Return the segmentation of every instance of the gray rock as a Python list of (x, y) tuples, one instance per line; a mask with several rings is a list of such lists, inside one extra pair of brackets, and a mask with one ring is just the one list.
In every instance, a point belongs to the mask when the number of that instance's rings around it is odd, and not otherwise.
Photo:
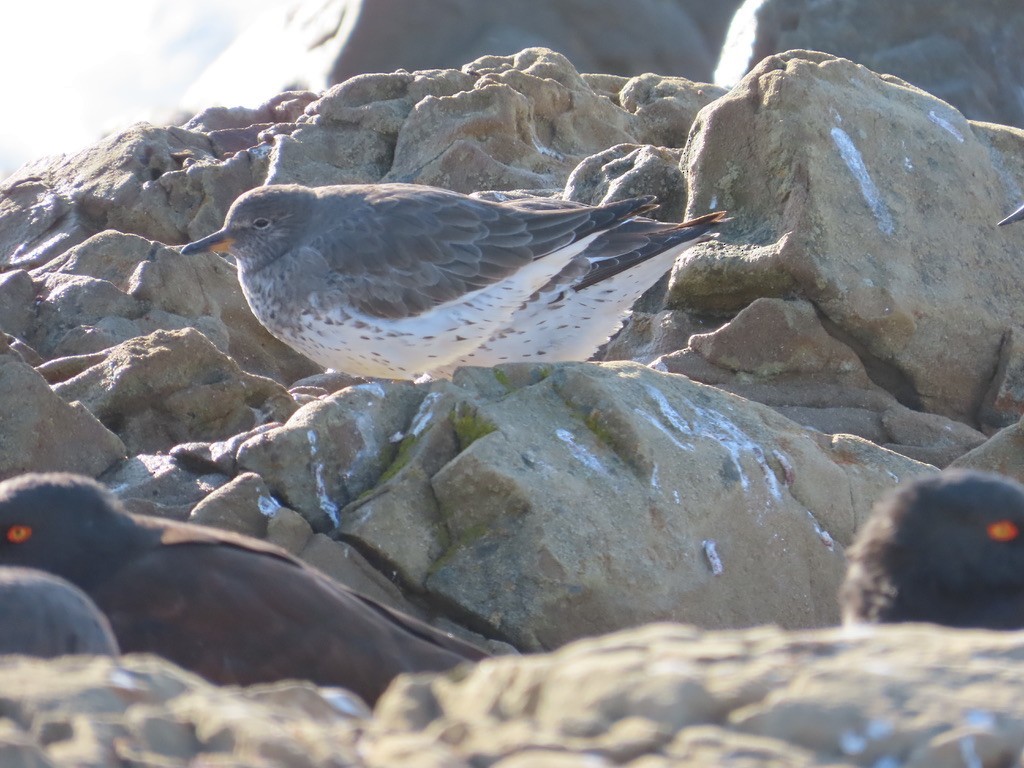
[(844, 432), (857, 435), (915, 459), (942, 467), (985, 441), (985, 435), (960, 422), (936, 414), (922, 413), (906, 407), (875, 380), (885, 383), (885, 376), (868, 354), (863, 360), (852, 347), (862, 348), (854, 342), (846, 343), (827, 331), (814, 306), (807, 301), (758, 298), (738, 313), (731, 321), (710, 332), (691, 335), (687, 349), (665, 355), (656, 362), (657, 369), (678, 373), (770, 405), (795, 422), (826, 433)]
[[(735, 223), (720, 243), (698, 246), (674, 274), (669, 306), (693, 311), (735, 313), (758, 297), (783, 298), (797, 293), (812, 304), (841, 338), (860, 344), (859, 357), (872, 360), (891, 377), (884, 386), (905, 405), (982, 427), (973, 420), (991, 386), (1005, 333), (1023, 322), (1018, 286), (1024, 279), (1018, 233), (1004, 233), (991, 226), (1018, 196), (1008, 180), (1024, 178), (1024, 137), (1008, 128), (970, 123), (947, 104), (891, 76), (879, 76), (848, 61), (813, 52), (794, 52), (766, 59), (729, 94), (702, 110), (694, 127), (686, 160), (691, 193), (688, 212), (720, 207), (731, 210)], [(965, 197), (957, 180), (970, 179), (971, 194)], [(935, 216), (939, 212), (957, 211), (957, 216)], [(730, 239), (748, 243), (730, 248)]]
[(1015, 702), (1021, 694), (1020, 641), (1014, 633), (967, 632), (913, 625), (866, 629), (856, 633), (833, 630), (788, 634), (769, 627), (734, 633), (702, 632), (679, 625), (661, 624), (572, 644), (551, 655), (523, 658), (498, 658), (478, 665), (458, 680), (421, 676), (401, 679), (379, 702), (363, 746), (371, 763), (441, 765), (570, 766), (599, 763), (663, 767), (699, 765), (859, 766), (898, 765), (916, 766), (1014, 765), (1024, 744), (1024, 721)]
[(1024, 23), (1015, 0), (986, 0), (968, 4), (939, 0), (919, 0), (896, 7), (882, 0), (859, 0), (823, 3), (806, 0), (748, 0), (740, 14), (752, 17), (751, 24), (731, 28), (719, 65), (720, 77), (737, 78), (767, 56), (793, 49), (814, 49), (850, 59), (875, 70), (900, 77), (952, 104), (970, 119), (1024, 127), (1024, 101), (1006, 97), (1024, 87), (1024, 66), (1020, 65), (1024, 54)]
[(422, 586), (523, 649), (553, 647), (580, 636), (668, 617), (721, 628), (770, 621), (787, 626), (816, 626), (836, 621), (835, 591), (844, 569), (842, 551), (877, 496), (897, 478), (934, 470), (851, 437), (815, 436), (766, 407), (633, 364), (505, 366), (494, 369), (461, 369), (450, 384), (436, 383), (406, 427), (397, 457), (367, 496), (340, 511), (345, 540), (367, 547), (411, 584)]
[(137, 454), (113, 468), (98, 478), (115, 493), (128, 511), (135, 514), (149, 515), (184, 521), (198, 502), (229, 481), (229, 477), (215, 473), (200, 473), (189, 471), (167, 456), (159, 454)]
[(349, 388), (301, 407), (283, 426), (263, 432), (249, 439), (239, 447), (236, 458), (238, 469), (258, 473), (283, 503), (302, 514), (317, 532), (332, 530), (340, 524), (339, 509), (371, 487), (390, 462), (397, 448), (390, 438), (407, 423), (418, 405), (421, 395), (410, 385), (384, 386), (373, 383)]
[(110, 349), (104, 360), (54, 387), (56, 393), (69, 401), (80, 401), (101, 420), (112, 426), (133, 453), (167, 450), (177, 443), (193, 440), (216, 440), (256, 426), (262, 421), (281, 421), (294, 411), (295, 405), (283, 387), (268, 379), (245, 373), (198, 331), (188, 328), (178, 331), (157, 331), (147, 336), (135, 338)]
[[(69, 471), (96, 477), (125, 456), (125, 444), (79, 402), (66, 402), (56, 395), (40, 375), (14, 355), (0, 354), (0, 473), (0, 479), (31, 471)], [(0, 352), (6, 351), (6, 344), (0, 342)]]
[[(341, 0), (299, 3), (272, 11), (256, 21), (241, 40), (205, 71), (184, 97), (188, 105), (228, 105), (261, 101), (282, 90), (299, 86), (318, 90), (366, 73), (457, 68), (467, 61), (488, 54), (509, 55), (528, 47), (544, 46), (562, 52), (579, 70), (631, 76), (649, 72), (663, 72), (708, 81), (737, 0), (710, 4), (686, 0), (638, 0), (628, 5), (590, 0), (521, 0), (515, 4), (480, 3), (469, 0), (445, 0), (426, 6), (411, 0), (379, 0), (370, 4)], [(275, 57), (256, 55), (256, 51), (275, 50)]]

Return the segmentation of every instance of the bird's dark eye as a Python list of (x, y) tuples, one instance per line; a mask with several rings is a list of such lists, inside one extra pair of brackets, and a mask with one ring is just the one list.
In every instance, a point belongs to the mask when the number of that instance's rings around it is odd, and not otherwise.
[(258, 218), (253, 220), (252, 224), (254, 228), (259, 229), (264, 229), (270, 226), (270, 220), (266, 218)]
[(30, 538), (32, 534), (32, 527), (25, 525), (12, 525), (7, 529), (5, 538), (8, 542), (16, 544), (22, 543)]
[(1020, 532), (1018, 526), (1013, 522), (1009, 520), (1001, 520), (990, 524), (987, 528), (987, 532), (990, 539), (1001, 542), (1011, 541), (1017, 538)]

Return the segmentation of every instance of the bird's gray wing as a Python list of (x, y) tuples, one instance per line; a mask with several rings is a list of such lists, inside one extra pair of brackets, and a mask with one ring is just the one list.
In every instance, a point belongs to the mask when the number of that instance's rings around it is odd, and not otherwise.
[(597, 207), (553, 207), (535, 210), (474, 199), (440, 189), (402, 185), (376, 185), (348, 203), (325, 232), (307, 243), (326, 261), (333, 287), (342, 290), (353, 307), (367, 315), (391, 319), (414, 316), (508, 277), (525, 266), (583, 237), (607, 228), (650, 207), (650, 198), (634, 199)]
[(709, 239), (708, 233), (725, 220), (728, 212), (720, 211), (711, 213), (674, 225), (643, 218), (634, 219), (599, 236), (585, 251), (585, 255), (590, 261), (590, 268), (584, 278), (572, 286), (576, 290), (582, 290), (619, 274), (677, 245)]

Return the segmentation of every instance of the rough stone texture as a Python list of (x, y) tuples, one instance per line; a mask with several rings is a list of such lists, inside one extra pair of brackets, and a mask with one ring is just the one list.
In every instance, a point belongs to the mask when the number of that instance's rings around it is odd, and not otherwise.
[(1024, 693), (1024, 647), (1019, 633), (971, 632), (916, 625), (788, 633), (770, 627), (722, 634), (667, 623), (574, 643), (553, 654), (497, 658), (445, 675), (401, 676), (383, 696), (371, 720), (358, 700), (339, 691), (289, 683), (249, 688), (217, 688), (156, 658), (132, 655), (118, 660), (71, 657), (47, 662), (16, 657), (0, 658), (0, 686), (6, 693), (0, 745), (4, 765), (104, 767), (114, 760), (131, 765), (190, 766), (419, 768), (571, 768), (600, 765), (657, 768), (692, 766), (786, 766), (843, 768), (897, 765), (915, 768), (1006, 767), (1017, 765), (1024, 742), (1024, 720), (1018, 703)]
[(584, 635), (669, 617), (711, 627), (733, 627), (773, 621), (785, 626), (818, 626), (836, 621), (835, 591), (844, 569), (842, 550), (880, 492), (898, 479), (933, 469), (850, 437), (816, 436), (761, 405), (631, 363), (602, 365), (502, 366), (496, 369), (463, 369), (449, 382), (436, 382), (407, 427), (393, 462), (369, 496), (339, 511), (346, 540), (368, 548), (406, 580), (455, 605), (479, 627), (524, 649), (550, 648)]
[[(0, 264), (28, 269), (39, 266), (107, 228), (167, 243), (179, 243), (187, 239), (189, 222), (220, 219), (233, 197), (256, 184), (260, 167), (265, 161), (256, 153), (238, 155), (217, 166), (193, 166), (197, 159), (212, 157), (213, 148), (206, 136), (178, 128), (159, 128), (140, 123), (108, 137), (76, 155), (45, 159), (25, 166), (0, 183)], [(206, 210), (212, 202), (218, 209)]]
[(12, 656), (0, 659), (0, 680), (7, 695), (17, 691), (17, 699), (9, 699), (0, 733), (0, 760), (6, 766), (99, 768), (113, 764), (145, 766), (194, 766), (201, 765), (269, 767), (359, 765), (354, 748), (358, 726), (368, 710), (354, 695), (301, 683), (286, 683), (242, 689), (216, 687), (157, 658), (137, 655), (115, 660), (85, 657), (67, 657), (47, 663)]
[[(1024, 305), (1016, 288), (1024, 278), (1019, 233), (996, 231), (992, 222), (1018, 198), (1009, 180), (1024, 178), (1024, 132), (1004, 127), (969, 123), (949, 105), (900, 81), (825, 54), (797, 51), (766, 59), (733, 90), (700, 113), (687, 148), (691, 213), (717, 207), (732, 211), (734, 222), (727, 238), (743, 245), (711, 244), (693, 248), (674, 274), (669, 306), (701, 312), (735, 313), (757, 298), (799, 296), (812, 303), (832, 334), (855, 347), (872, 379), (908, 406), (980, 426), (974, 419), (992, 383), (1005, 333), (1021, 324)], [(970, 179), (972, 194), (966, 204), (957, 179)], [(935, 212), (957, 210), (957, 217), (937, 216)]]
[(179, 331), (156, 331), (146, 336), (132, 339), (110, 349), (104, 361), (55, 386), (53, 390), (67, 401), (79, 401), (123, 439), (130, 452), (137, 453), (169, 448), (179, 442), (225, 438), (256, 425), (259, 420), (282, 420), (294, 410), (294, 403), (283, 388), (271, 380), (244, 373), (234, 361), (223, 354), (202, 334), (190, 327)]
[(884, 381), (884, 373), (872, 368), (871, 373), (852, 347), (828, 333), (811, 302), (760, 297), (739, 312), (731, 321), (710, 332), (691, 335), (688, 348), (666, 354), (655, 362), (655, 368), (684, 375), (769, 405), (792, 420), (825, 433), (852, 433), (920, 461), (942, 467), (985, 441), (985, 435), (960, 422), (936, 414), (922, 413), (903, 406), (893, 395), (873, 382), (871, 374)]
[(198, 502), (231, 479), (225, 475), (211, 472), (203, 473), (189, 471), (166, 455), (138, 454), (122, 462), (99, 478), (106, 485), (117, 495), (129, 512), (185, 521)]
[(958, 458), (951, 466), (976, 469), (994, 472), (1010, 476), (1024, 483), (1024, 420), (1001, 430), (980, 446)]
[[(728, 0), (712, 4), (688, 0), (636, 0), (628, 5), (590, 0), (520, 0), (516, 3), (481, 3), (470, 0), (442, 0), (426, 5), (414, 0), (377, 0), (371, 4), (348, 0), (309, 1), (267, 14), (200, 76), (184, 98), (187, 105), (228, 105), (259, 102), (283, 89), (299, 86), (318, 90), (365, 73), (454, 68), (485, 54), (509, 55), (528, 47), (543, 46), (562, 52), (581, 71), (630, 76), (658, 72), (709, 81), (732, 14), (741, 0)], [(274, 49), (273, 59), (259, 53)]]
[(646, 768), (690, 765), (869, 766), (1011, 766), (1024, 746), (1024, 719), (1016, 702), (1021, 693), (1021, 643), (1014, 633), (960, 632), (915, 626), (789, 634), (768, 628), (736, 633), (702, 633), (676, 625), (657, 625), (573, 644), (552, 655), (486, 661), (458, 679), (423, 677), (400, 679), (377, 705), (375, 719), (360, 746), (368, 762), (475, 766), (621, 764)]
[(898, 76), (954, 105), (969, 118), (1024, 127), (1024, 100), (1017, 95), (1024, 86), (1024, 23), (1016, 0), (983, 0), (967, 4), (943, 0), (922, 0), (894, 5), (883, 0), (850, 0), (822, 2), (807, 0), (748, 0), (741, 14), (753, 16), (750, 24), (731, 29), (719, 68), (739, 76), (767, 56), (792, 49), (812, 49), (846, 57), (877, 71)]
[(54, 393), (41, 376), (9, 350), (5, 342), (0, 339), (0, 480), (28, 471), (70, 471), (97, 477), (123, 457), (126, 452), (125, 444), (79, 402), (66, 402)]
[(8, 332), (22, 335), (46, 359), (51, 361), (50, 380), (55, 382), (74, 368), (51, 358), (89, 354), (158, 329), (197, 328), (247, 370), (287, 383), (320, 369), (269, 334), (253, 316), (241, 292), (233, 266), (216, 254), (199, 254), (188, 257), (138, 236), (106, 230), (30, 272), (39, 288), (29, 327)]
[(254, 473), (242, 473), (204, 498), (194, 507), (189, 516), (189, 522), (216, 527), (258, 538), (268, 538), (269, 522), (285, 508), (273, 497), (262, 478)]
[(388, 388), (388, 398), (382, 385), (374, 383), (350, 388), (302, 407), (283, 426), (262, 432), (243, 443), (237, 450), (237, 466), (244, 471), (258, 473), (281, 502), (302, 514), (318, 532), (338, 527), (338, 509), (371, 487), (391, 461), (396, 448), (391, 438), (411, 417), (423, 395), (410, 385), (396, 385)]

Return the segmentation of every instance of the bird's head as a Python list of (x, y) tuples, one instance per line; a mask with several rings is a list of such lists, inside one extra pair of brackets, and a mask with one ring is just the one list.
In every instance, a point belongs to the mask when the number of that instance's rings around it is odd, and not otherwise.
[(228, 212), (222, 229), (206, 237), (185, 246), (181, 252), (185, 255), (207, 251), (222, 253), (228, 252), (235, 257), (242, 272), (258, 271), (284, 254), (302, 240), (316, 207), (317, 196), (310, 188), (297, 185), (270, 185), (256, 188), (245, 193), (235, 200)]
[(1024, 486), (1006, 477), (984, 472), (957, 470), (945, 472), (909, 483), (879, 502), (858, 546), (850, 553), (854, 558), (885, 540), (891, 548), (891, 555), (906, 568), (914, 571), (950, 591), (1024, 588)]
[(138, 531), (133, 519), (123, 511), (117, 499), (101, 485), (86, 477), (60, 473), (31, 473), (0, 482), (0, 564), (35, 568), (61, 576), (86, 591), (118, 562), (118, 553), (126, 550)]

